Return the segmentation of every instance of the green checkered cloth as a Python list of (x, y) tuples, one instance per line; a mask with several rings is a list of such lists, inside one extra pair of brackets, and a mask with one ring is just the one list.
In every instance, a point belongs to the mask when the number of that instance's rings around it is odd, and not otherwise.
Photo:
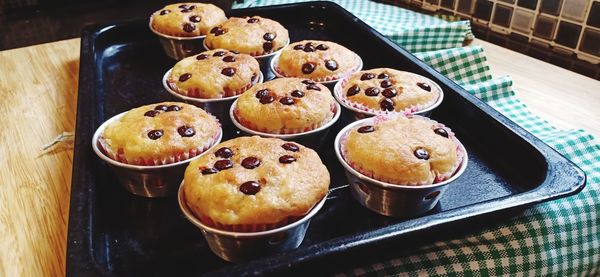
[[(438, 241), (414, 250), (411, 254), (372, 264), (352, 265), (356, 267), (339, 275), (402, 275), (411, 276), (430, 275), (437, 276), (448, 275), (471, 276), (505, 275), (512, 276), (595, 276), (600, 275), (600, 197), (600, 147), (593, 137), (582, 130), (558, 130), (547, 122), (531, 113), (519, 100), (512, 89), (512, 79), (507, 76), (493, 78), (489, 71), (483, 49), (477, 46), (461, 47), (464, 39), (470, 35), (469, 25), (465, 22), (448, 23), (440, 19), (408, 11), (394, 6), (364, 1), (334, 1), (344, 7), (395, 42), (411, 51), (419, 58), (463, 87), (468, 91), (547, 143), (582, 168), (587, 174), (587, 185), (581, 193), (573, 196), (533, 206), (521, 214), (495, 227), (478, 231), (465, 237), (448, 241)], [(286, 0), (258, 0), (235, 6), (257, 6), (293, 2)]]

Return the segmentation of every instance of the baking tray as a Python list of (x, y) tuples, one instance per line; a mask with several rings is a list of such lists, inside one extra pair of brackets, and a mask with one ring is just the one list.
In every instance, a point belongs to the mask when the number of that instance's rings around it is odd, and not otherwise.
[[(79, 89), (67, 253), (67, 275), (197, 275), (208, 273), (237, 275), (308, 271), (335, 272), (337, 262), (349, 267), (369, 260), (368, 257), (380, 257), (372, 252), (398, 254), (398, 244), (405, 251), (432, 240), (451, 230), (471, 231), (478, 226), (489, 226), (505, 217), (497, 217), (517, 208), (574, 194), (585, 186), (585, 174), (564, 157), (505, 117), (392, 42), (338, 5), (328, 2), (311, 2), (249, 9), (232, 10), (228, 16), (247, 16), (258, 15), (279, 21), (289, 30), (292, 41), (307, 39), (331, 40), (346, 46), (360, 55), (364, 61), (364, 68), (389, 67), (421, 74), (437, 82), (445, 92), (444, 102), (432, 112), (431, 117), (450, 126), (468, 150), (470, 159), (467, 171), (450, 186), (438, 205), (426, 215), (412, 219), (397, 219), (380, 216), (360, 206), (351, 196), (341, 167), (334, 155), (333, 140), (338, 130), (350, 122), (351, 114), (346, 111), (329, 133), (324, 145), (317, 150), (331, 173), (331, 188), (340, 188), (332, 192), (323, 209), (313, 218), (303, 243), (298, 249), (268, 257), (259, 257), (244, 264), (233, 264), (221, 260), (210, 251), (199, 230), (185, 219), (179, 210), (175, 195), (164, 199), (147, 199), (134, 196), (123, 190), (110, 170), (92, 151), (91, 140), (93, 132), (104, 121), (114, 115), (141, 105), (174, 99), (162, 88), (161, 77), (175, 62), (164, 55), (158, 40), (143, 21), (85, 28), (82, 37)], [(224, 140), (237, 135), (237, 131), (226, 127)]]

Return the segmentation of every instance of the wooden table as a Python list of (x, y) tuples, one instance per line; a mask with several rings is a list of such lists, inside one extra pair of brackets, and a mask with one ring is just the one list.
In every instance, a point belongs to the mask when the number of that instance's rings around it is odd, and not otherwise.
[[(3, 167), (0, 173), (1, 186), (0, 195), (0, 276), (59, 276), (65, 274), (66, 243), (69, 208), (73, 147), (72, 140), (62, 143), (48, 151), (42, 151), (42, 147), (64, 131), (74, 132), (75, 126), (80, 39), (62, 41), (0, 52), (0, 91), (2, 99), (0, 103), (0, 143), (2, 150), (0, 157)], [(495, 75), (511, 75), (518, 95), (531, 110), (559, 128), (582, 128), (596, 136), (600, 136), (600, 82), (549, 64), (485, 42), (477, 40), (473, 43), (484, 46), (490, 67)]]

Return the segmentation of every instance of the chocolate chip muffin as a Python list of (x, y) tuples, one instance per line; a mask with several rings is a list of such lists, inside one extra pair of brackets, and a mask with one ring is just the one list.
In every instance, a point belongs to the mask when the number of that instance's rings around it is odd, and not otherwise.
[(232, 17), (226, 21), (211, 29), (204, 42), (209, 49), (221, 48), (236, 51), (254, 56), (260, 56), (275, 52), (284, 47), (289, 41), (288, 31), (282, 25), (275, 21), (270, 19), (257, 16), (244, 18)]
[(130, 110), (106, 126), (99, 140), (100, 147), (103, 153), (112, 159), (122, 163), (138, 165), (158, 165), (169, 164), (185, 160), (199, 155), (214, 145), (221, 135), (221, 128), (216, 118), (197, 107), (188, 104), (176, 102), (165, 102), (143, 106)]
[(362, 62), (359, 56), (350, 50), (336, 43), (328, 41), (308, 40), (292, 43), (283, 49), (277, 60), (274, 61), (274, 66), (273, 70), (281, 76), (290, 77), (308, 78), (314, 81), (321, 82), (336, 80), (358, 70), (362, 67)]
[(240, 137), (221, 143), (198, 159), (191, 162), (186, 170), (183, 186), (184, 202), (197, 218), (207, 225), (225, 230), (247, 232), (262, 231), (279, 227), (292, 222), (304, 216), (326, 195), (330, 181), (329, 174), (316, 152), (301, 145), (273, 138), (254, 137)]
[(449, 128), (433, 120), (419, 116), (406, 117), (402, 116), (391, 118), (378, 117), (374, 119), (374, 125), (360, 125), (351, 129), (340, 142), (343, 158), (351, 167), (362, 174), (380, 181), (400, 185), (427, 185), (443, 181), (451, 177), (458, 168), (464, 156), (461, 145)]
[(238, 95), (242, 93), (254, 85), (259, 81), (260, 68), (258, 62), (252, 57), (248, 55), (221, 49), (217, 49), (203, 52), (195, 56), (185, 58), (177, 63), (171, 71), (167, 79), (167, 83), (171, 89), (180, 94), (191, 97), (207, 99), (211, 99), (227, 97)]
[(292, 78), (279, 78), (256, 86), (242, 94), (235, 104), (233, 114), (238, 122), (248, 128), (260, 132), (276, 134), (291, 134), (305, 132), (318, 128), (332, 120), (336, 111), (335, 101), (327, 87), (306, 79)]
[(189, 37), (202, 36), (206, 35), (211, 28), (227, 20), (224, 11), (214, 5), (201, 3), (187, 2), (189, 3), (180, 3), (168, 5), (152, 14), (150, 21), (150, 25), (154, 32), (166, 35), (178, 37)]
[(432, 81), (422, 76), (413, 73), (386, 68), (377, 68), (358, 72), (351, 75), (340, 83), (339, 90), (335, 92), (338, 99), (345, 104), (372, 114), (378, 114), (394, 112), (418, 112), (432, 106), (440, 99), (442, 92), (438, 85)]

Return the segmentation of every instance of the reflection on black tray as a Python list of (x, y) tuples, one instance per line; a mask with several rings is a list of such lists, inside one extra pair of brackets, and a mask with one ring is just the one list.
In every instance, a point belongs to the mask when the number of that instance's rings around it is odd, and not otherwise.
[[(105, 120), (116, 114), (141, 105), (174, 99), (161, 86), (161, 77), (176, 62), (164, 55), (159, 43), (147, 27), (147, 22), (138, 22), (107, 28), (89, 29), (83, 36), (77, 130), (68, 243), (67, 270), (69, 275), (107, 274), (124, 275), (188, 275), (223, 270), (231, 274), (246, 272), (262, 273), (288, 269), (304, 262), (345, 253), (359, 246), (391, 240), (397, 241), (420, 232), (432, 226), (442, 226), (461, 219), (573, 194), (583, 188), (584, 174), (548, 147), (436, 72), (430, 69), (333, 3), (299, 4), (233, 11), (230, 15), (258, 15), (278, 20), (290, 31), (291, 40), (316, 39), (336, 41), (359, 54), (364, 59), (364, 68), (388, 67), (415, 72), (437, 81), (445, 92), (444, 102), (430, 116), (449, 126), (465, 146), (469, 154), (469, 167), (449, 188), (435, 209), (422, 217), (410, 220), (384, 217), (365, 209), (353, 199), (348, 188), (342, 188), (332, 193), (322, 209), (312, 220), (304, 241), (299, 249), (271, 257), (257, 257), (254, 262), (235, 266), (220, 259), (211, 252), (198, 229), (186, 220), (179, 210), (175, 196), (164, 199), (144, 199), (131, 195), (122, 189), (110, 171), (92, 152), (90, 143), (93, 131)], [(346, 179), (333, 151), (333, 139), (339, 130), (351, 121), (351, 113), (344, 110), (341, 118), (332, 128), (318, 152), (331, 173), (332, 188), (346, 186)], [(227, 126), (223, 141), (239, 134), (237, 130)]]

